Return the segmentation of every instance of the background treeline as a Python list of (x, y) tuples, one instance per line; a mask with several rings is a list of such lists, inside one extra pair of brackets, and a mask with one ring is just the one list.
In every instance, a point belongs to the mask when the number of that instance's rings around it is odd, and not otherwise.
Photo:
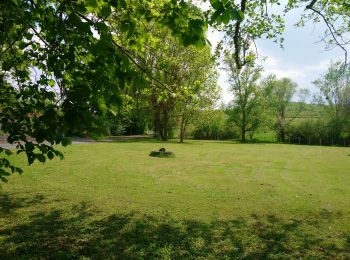
[[(271, 20), (273, 27), (262, 23), (258, 5), (254, 5), (243, 14), (244, 10), (233, 15), (238, 6), (231, 2), (224, 7), (214, 0), (211, 4), (215, 10), (210, 18), (197, 6), (185, 1), (132, 1), (127, 5), (123, 2), (111, 4), (103, 1), (98, 3), (52, 1), (51, 5), (44, 2), (10, 1), (3, 4), (4, 27), (0, 74), (1, 91), (0, 124), (2, 132), (8, 135), (7, 141), (18, 145), (18, 149), (27, 153), (29, 165), (36, 160), (44, 161), (48, 153), (50, 158), (63, 155), (51, 148), (52, 144), (70, 143), (66, 136), (78, 136), (125, 135), (150, 133), (164, 141), (170, 138), (225, 139), (253, 140), (262, 133), (272, 133), (281, 142), (293, 141), (313, 143), (317, 140), (324, 143), (338, 143), (349, 137), (349, 69), (340, 62), (332, 64), (326, 74), (313, 83), (320, 91), (315, 100), (309, 97), (308, 91), (299, 88), (289, 78), (279, 79), (272, 75), (262, 79), (262, 67), (255, 65), (256, 58), (252, 48), (254, 40), (267, 34), (270, 39), (278, 40), (283, 30), (282, 21), (277, 17)], [(220, 89), (217, 83), (217, 67), (224, 65), (230, 76), (230, 89), (235, 99), (226, 106), (219, 105)], [(206, 41), (205, 33), (209, 25), (221, 27), (226, 36), (226, 43), (220, 42), (215, 51)], [(310, 99), (320, 110), (319, 115), (300, 118)], [(266, 26), (266, 30), (259, 30), (249, 24)], [(231, 20), (235, 21), (237, 30), (233, 30)], [(41, 151), (41, 155), (34, 152), (36, 147)], [(26, 146), (20, 143), (31, 143)]]
[[(118, 109), (118, 114), (111, 114), (106, 118), (101, 119), (106, 125), (106, 134), (115, 135), (152, 134), (161, 139), (178, 138), (182, 141), (186, 138), (213, 140), (235, 139), (243, 141), (281, 142), (303, 144), (332, 145), (350, 145), (350, 99), (349, 70), (344, 70), (344, 64), (337, 62), (331, 64), (325, 74), (313, 82), (318, 92), (312, 95), (308, 90), (299, 88), (291, 79), (285, 78), (279, 79), (274, 75), (270, 75), (264, 78), (261, 76), (262, 68), (253, 64), (238, 70), (230, 59), (226, 60), (227, 69), (230, 75), (230, 90), (235, 98), (227, 105), (219, 104), (219, 94), (220, 90), (216, 83), (215, 63), (212, 58), (209, 49), (198, 50), (189, 48), (182, 49), (183, 54), (179, 54), (178, 46), (173, 42), (174, 59), (167, 60), (166, 66), (174, 72), (168, 82), (174, 81), (176, 76), (179, 83), (173, 85), (172, 91), (165, 89), (158, 89), (151, 91), (148, 86), (133, 85), (126, 89), (123, 97), (123, 106)], [(191, 50), (192, 59), (186, 59), (187, 55)], [(183, 70), (184, 66), (188, 67), (189, 71)], [(186, 76), (186, 81), (180, 78)], [(165, 78), (170, 76), (164, 74)]]

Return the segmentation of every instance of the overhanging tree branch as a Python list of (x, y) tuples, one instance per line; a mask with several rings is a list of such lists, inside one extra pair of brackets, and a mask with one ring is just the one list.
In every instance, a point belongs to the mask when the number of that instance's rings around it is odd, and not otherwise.
[[(158, 79), (154, 77), (151, 75), (150, 74), (147, 69), (141, 66), (132, 56), (130, 52), (111, 38), (112, 39), (111, 41), (113, 44), (115, 46), (139, 69), (149, 78), (154, 81), (162, 87), (164, 88), (171, 93), (176, 94), (174, 91)], [(82, 18), (84, 20), (90, 23), (90, 24), (94, 24), (94, 21), (82, 14), (78, 12), (77, 11), (78, 16)], [(179, 98), (180, 100), (182, 99), (180, 98)], [(245, 1), (247, 0), (243, 0)]]
[(315, 3), (316, 5), (317, 0), (312, 0), (306, 7), (306, 9), (313, 11), (315, 13), (320, 16), (326, 25), (331, 35), (337, 46), (338, 46), (343, 50), (344, 54), (344, 71), (347, 66), (348, 55), (347, 50), (344, 46), (344, 44), (339, 42), (337, 36), (336, 38), (336, 34), (341, 37), (342, 36), (338, 34), (336, 29), (335, 29), (333, 24), (331, 24), (322, 12), (314, 8)]
[[(245, 48), (242, 45), (241, 25), (242, 21), (238, 19), (235, 25), (235, 31), (233, 39), (234, 43), (235, 50), (234, 55), (236, 65), (238, 69), (240, 69), (245, 65), (246, 61), (244, 56), (242, 62), (240, 57), (241, 47)], [(246, 8), (246, 4), (247, 0), (241, 0), (240, 9), (242, 12), (243, 13), (245, 12)]]

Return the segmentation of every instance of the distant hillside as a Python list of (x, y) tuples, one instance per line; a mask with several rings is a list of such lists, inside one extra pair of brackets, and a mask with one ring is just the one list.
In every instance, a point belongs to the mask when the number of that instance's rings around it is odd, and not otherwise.
[(291, 102), (288, 107), (287, 110), (287, 116), (289, 117), (293, 117), (297, 114), (297, 118), (312, 118), (316, 119), (321, 118), (327, 116), (326, 110), (326, 105), (316, 104), (311, 104), (296, 102)]

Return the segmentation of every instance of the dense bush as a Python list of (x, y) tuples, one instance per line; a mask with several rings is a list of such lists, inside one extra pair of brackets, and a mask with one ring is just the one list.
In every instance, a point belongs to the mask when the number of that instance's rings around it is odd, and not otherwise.
[(329, 121), (317, 119), (308, 119), (292, 125), (288, 128), (287, 134), (289, 137), (289, 141), (293, 143), (310, 144), (335, 145), (348, 145), (350, 142), (349, 137), (339, 132), (338, 127), (339, 126), (332, 121)]
[(194, 125), (194, 129), (192, 134), (194, 139), (218, 140), (239, 138), (239, 129), (228, 123), (228, 118), (226, 114), (221, 110), (216, 110), (214, 111), (203, 111), (198, 117)]
[(115, 136), (122, 135), (126, 133), (127, 124), (120, 118), (118, 117), (113, 117), (109, 119), (109, 129), (110, 135)]
[(115, 117), (110, 117), (109, 122), (109, 130), (110, 134), (114, 136), (121, 135), (133, 135), (144, 134), (146, 126), (146, 124), (145, 120), (141, 119), (139, 120), (136, 118), (125, 116), (113, 116)]

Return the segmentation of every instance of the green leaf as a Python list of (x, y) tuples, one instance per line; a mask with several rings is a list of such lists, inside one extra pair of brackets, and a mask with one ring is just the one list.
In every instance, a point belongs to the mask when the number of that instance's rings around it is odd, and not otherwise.
[(25, 143), (25, 150), (31, 152), (35, 149), (35, 147), (33, 143), (29, 142), (27, 143)]
[(0, 180), (6, 183), (9, 181), (4, 177), (0, 175)]
[(49, 151), (47, 154), (48, 157), (51, 161), (54, 157), (54, 156), (53, 152)]
[(62, 140), (62, 144), (63, 146), (67, 146), (71, 144), (71, 139), (69, 138), (63, 138)]
[(244, 14), (241, 10), (235, 9), (232, 11), (232, 18), (239, 21), (243, 21), (244, 19)]
[(85, 2), (85, 6), (86, 6), (88, 11), (90, 11), (97, 7), (98, 5), (97, 0), (86, 0)]
[(221, 23), (227, 24), (229, 23), (231, 19), (231, 15), (230, 10), (226, 9), (221, 15), (218, 19), (218, 22), (223, 22)]
[(61, 160), (65, 158), (64, 157), (63, 154), (59, 151), (55, 150), (53, 151), (55, 155), (59, 157)]
[(90, 34), (91, 32), (90, 24), (86, 22), (81, 22), (77, 24), (77, 26), (80, 30), (82, 33), (86, 33)]
[(108, 18), (111, 14), (111, 7), (108, 5), (103, 5), (101, 9), (100, 10), (100, 15), (104, 18)]
[(223, 7), (223, 5), (221, 1), (219, 0), (210, 0), (210, 3), (213, 8), (217, 10)]
[(5, 149), (4, 148), (5, 154), (9, 156), (13, 154), (11, 150)]
[(19, 173), (20, 175), (21, 173), (22, 175), (23, 171), (21, 168), (15, 167), (15, 172)]
[(4, 61), (2, 64), (2, 69), (6, 71), (8, 71), (13, 67), (13, 63), (10, 61)]
[(4, 170), (5, 169), (0, 169), (0, 176), (9, 176), (10, 174), (10, 173)]
[(42, 154), (37, 154), (36, 157), (41, 163), (44, 163), (46, 160), (45, 156)]
[(29, 155), (27, 152), (27, 158), (29, 166), (30, 165), (34, 162), (35, 158), (35, 155), (33, 153), (29, 153)]
[(56, 83), (52, 78), (50, 81), (49, 79), (49, 85), (52, 87), (54, 87)]

